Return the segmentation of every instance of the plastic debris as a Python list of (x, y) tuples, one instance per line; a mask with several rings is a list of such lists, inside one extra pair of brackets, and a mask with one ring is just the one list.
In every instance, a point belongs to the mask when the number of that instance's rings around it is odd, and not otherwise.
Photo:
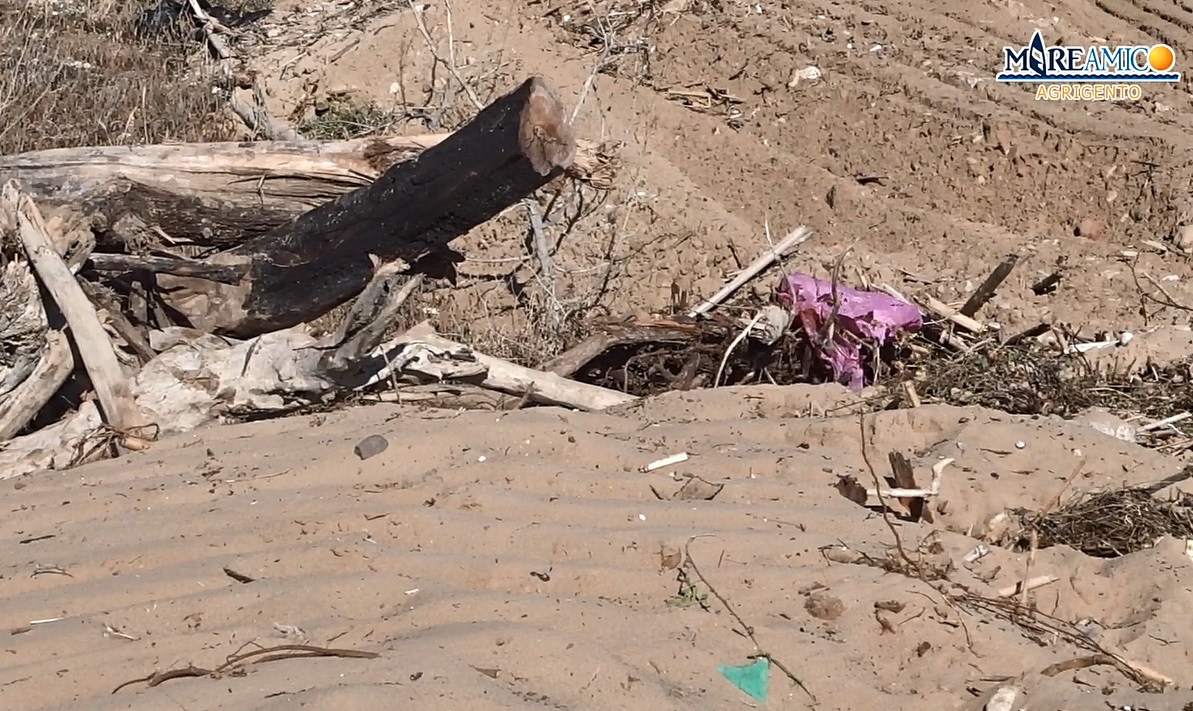
[[(916, 306), (883, 293), (859, 290), (839, 283), (834, 287), (833, 283), (804, 274), (788, 274), (779, 285), (778, 294), (779, 302), (790, 309), (822, 360), (831, 367), (836, 380), (858, 391), (865, 385), (861, 345), (886, 345), (900, 332), (914, 332), (923, 326), (922, 315)], [(826, 323), (834, 317), (834, 299), (838, 302), (830, 341), (822, 343)]]
[(751, 664), (743, 666), (719, 666), (717, 671), (731, 683), (756, 701), (765, 702), (768, 691), (768, 682), (769, 660), (761, 656)]
[(996, 692), (994, 692), (984, 706), (984, 711), (1011, 711), (1014, 707), (1015, 702), (1018, 695), (1018, 690), (1014, 687), (1008, 686), (999, 688)]
[(821, 70), (813, 64), (804, 68), (795, 71), (788, 83), (788, 88), (794, 88), (802, 82), (812, 82), (821, 79), (823, 75)]

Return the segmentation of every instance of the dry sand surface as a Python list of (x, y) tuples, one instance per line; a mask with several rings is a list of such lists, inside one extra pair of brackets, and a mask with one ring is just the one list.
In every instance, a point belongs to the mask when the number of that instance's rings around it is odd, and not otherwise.
[[(731, 602), (767, 653), (788, 667), (827, 710), (978, 709), (1006, 677), (1027, 691), (1015, 707), (1037, 711), (1121, 708), (1177, 710), (1192, 702), (1193, 565), (1180, 539), (1114, 559), (1095, 559), (1061, 546), (1039, 551), (1030, 570), (1060, 579), (1032, 595), (1040, 610), (1085, 626), (1104, 647), (1177, 680), (1179, 690), (1143, 695), (1112, 665), (1041, 676), (1047, 666), (1091, 653), (1063, 639), (950, 604), (929, 582), (860, 564), (829, 563), (822, 550), (840, 545), (886, 560), (896, 540), (883, 517), (840, 496), (832, 485), (845, 473), (870, 483), (851, 395), (836, 387), (771, 387), (667, 395), (615, 412), (588, 415), (545, 407), (505, 413), (380, 406), (198, 431), (117, 460), (4, 482), (0, 606), (11, 634), (0, 643), (0, 709), (314, 709), (727, 709), (751, 702), (716, 672), (757, 652), (707, 584)], [(985, 314), (1013, 328), (1055, 319), (1094, 329), (1130, 328), (1182, 321), (1183, 312), (1145, 303), (1120, 251), (1141, 250), (1138, 269), (1162, 280), (1171, 298), (1191, 303), (1189, 263), (1141, 245), (1191, 221), (1188, 85), (1148, 88), (1142, 103), (1092, 106), (1038, 103), (1022, 89), (993, 83), (1000, 46), (1025, 42), (1037, 26), (1054, 42), (1145, 41), (1190, 46), (1193, 11), (1173, 3), (1118, 0), (975, 3), (899, 0), (883, 3), (667, 2), (643, 41), (651, 48), (648, 74), (629, 58), (591, 84), (577, 120), (580, 136), (624, 143), (615, 199), (589, 220), (590, 241), (562, 243), (558, 259), (581, 291), (610, 234), (620, 269), (611, 282), (615, 314), (665, 308), (675, 281), (703, 297), (765, 246), (764, 223), (777, 232), (806, 222), (818, 235), (789, 266), (814, 271), (852, 244), (851, 272), (950, 300), (966, 294), (1004, 255), (1021, 250), (1026, 258)], [(871, 459), (882, 475), (889, 451), (908, 453), (922, 482), (938, 459), (950, 457), (934, 524), (896, 524), (906, 551), (953, 561), (952, 580), (987, 596), (1024, 578), (1027, 557), (1002, 548), (969, 565), (962, 558), (979, 542), (968, 534), (1005, 506), (1038, 509), (1055, 496), (1160, 479), (1181, 470), (1182, 462), (1099, 433), (1087, 423), (936, 406), (874, 414), (867, 424)], [(421, 96), (430, 60), (407, 6), (362, 6), (372, 14), (341, 24), (342, 6), (281, 4), (254, 59), (280, 117), (343, 90), (392, 104), (403, 91)], [(547, 77), (572, 106), (598, 60), (565, 26), (587, 2), (455, 2), (454, 45), (462, 72), (502, 92), (530, 73)], [(457, 316), (503, 297), (477, 275), (520, 251), (519, 238), (487, 226), (464, 238)], [(116, 686), (163, 670), (217, 666), (235, 652), (290, 643), (375, 653), (373, 658), (282, 659), (250, 666), (247, 672)], [(809, 708), (810, 696), (773, 668), (767, 708)], [(683, 473), (725, 486), (713, 500), (659, 500), (679, 489)], [(677, 100), (675, 90), (725, 92), (741, 102), (699, 112)], [(1070, 269), (1058, 293), (1038, 298), (1027, 288), (1062, 260)], [(370, 433), (387, 437), (389, 449), (362, 462), (352, 448)], [(639, 466), (682, 450), (691, 460), (647, 474)], [(706, 581), (673, 568), (691, 536), (691, 555)], [(436, 38), (445, 34), (441, 3), (426, 12)], [(822, 77), (792, 85), (793, 74), (811, 65)], [(1065, 488), (1080, 452), (1085, 472)]]
[[(584, 414), (548, 408), (505, 413), (455, 413), (377, 406), (317, 416), (218, 428), (167, 440), (145, 454), (6, 484), (6, 558), (1, 586), (6, 625), (60, 617), (4, 639), (0, 709), (323, 709), (438, 708), (735, 709), (748, 699), (717, 675), (718, 664), (742, 664), (754, 650), (716, 600), (684, 605), (675, 571), (663, 565), (695, 534), (690, 555), (701, 571), (752, 627), (761, 645), (802, 679), (824, 709), (976, 709), (993, 676), (1018, 676), (1086, 653), (1051, 638), (1039, 645), (1008, 621), (959, 612), (923, 582), (863, 565), (829, 564), (819, 549), (843, 544), (882, 559), (894, 539), (882, 518), (839, 496), (832, 485), (840, 473), (866, 477), (857, 417), (799, 416), (813, 409), (849, 401), (837, 388), (743, 388), (664, 397), (612, 414)], [(936, 518), (940, 545), (958, 567), (952, 578), (989, 594), (1022, 578), (1025, 559), (1001, 548), (969, 567), (960, 560), (977, 542), (960, 533), (1005, 503), (1038, 508), (1062, 486), (1080, 449), (1088, 459), (1087, 473), (1073, 485), (1082, 490), (1167, 476), (1177, 464), (1078, 424), (934, 406), (873, 416), (871, 457), (882, 461), (891, 449), (908, 452), (921, 477), (940, 456), (957, 459), (942, 483), (948, 514)], [(1036, 596), (1041, 607), (1067, 619), (1094, 618), (1100, 643), (1177, 679), (1188, 675), (1190, 562), (1180, 541), (1167, 540), (1151, 550), (1104, 562), (1058, 547), (1039, 552), (1033, 570), (1061, 578)], [(1193, 694), (1140, 695), (1110, 666), (1047, 677), (1027, 677), (1029, 709), (1180, 708)], [(302, 642), (379, 653), (377, 659), (286, 659), (254, 666), (248, 675), (179, 679), (111, 691), (122, 682), (188, 664), (211, 668), (241, 648)], [(670, 473), (695, 474), (725, 489), (712, 501), (659, 501), (680, 487)], [(808, 696), (776, 673), (767, 708), (807, 708)], [(357, 441), (374, 432), (390, 440), (386, 452), (361, 462), (352, 452)], [(645, 474), (638, 467), (679, 450), (693, 455), (682, 465)], [(900, 525), (904, 545), (915, 546), (931, 527)], [(238, 583), (225, 568), (254, 580)]]

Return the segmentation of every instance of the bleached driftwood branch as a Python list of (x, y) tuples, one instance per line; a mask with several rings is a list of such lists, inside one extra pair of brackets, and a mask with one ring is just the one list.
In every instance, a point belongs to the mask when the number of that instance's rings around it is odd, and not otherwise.
[(66, 381), (76, 366), (67, 336), (61, 330), (50, 330), (45, 333), (46, 346), (42, 351), (36, 365), (22, 384), (0, 400), (0, 442), (10, 439), (19, 433), (28, 423), (34, 419)]
[(740, 288), (814, 235), (813, 231), (805, 226), (800, 226), (791, 232), (748, 265), (711, 297), (691, 310), (688, 315), (694, 317), (706, 314), (714, 309)]
[[(339, 329), (325, 338), (315, 339), (303, 325), (239, 341), (178, 327), (151, 333), (151, 345), (159, 354), (147, 363), (130, 383), (137, 407), (156, 422), (164, 434), (188, 431), (238, 411), (281, 412), (298, 403), (319, 402), (355, 391), (386, 388), (398, 382), (458, 381), (522, 396), (529, 400), (594, 411), (636, 399), (632, 396), (523, 367), (472, 350), (438, 335), (425, 323), (384, 344), (378, 343), (401, 305), (418, 283), (418, 276), (403, 286), (396, 285), (400, 264), (381, 265)], [(89, 408), (33, 435), (13, 439), (0, 456), (0, 479), (51, 466), (63, 466), (72, 459), (66, 450), (77, 446), (88, 429), (102, 424)]]
[[(156, 225), (176, 241), (222, 247), (234, 246), (338, 196), (371, 183), (394, 164), (411, 160), (456, 134), (442, 133), (390, 138), (374, 137), (341, 141), (267, 141), (68, 148), (0, 156), (0, 181), (16, 178), (39, 205), (83, 205), (107, 218), (111, 224), (140, 215), (142, 223)], [(599, 144), (577, 139), (575, 160), (566, 169), (568, 176), (603, 189), (611, 187), (616, 160)]]
[(27, 260), (15, 259), (8, 262), (0, 272), (0, 350), (6, 357), (0, 360), (0, 399), (7, 399), (29, 379), (41, 357), (45, 344), (44, 335), (48, 327), (45, 312), (38, 292), (36, 280)]
[[(476, 382), (483, 387), (517, 395), (526, 395), (532, 401), (592, 411), (596, 411), (637, 400), (635, 396), (604, 388), (567, 379), (558, 375), (528, 368), (477, 352), (464, 345), (439, 336), (425, 321), (383, 346), (388, 350), (420, 346), (436, 353), (438, 358), (467, 361), (474, 360), (479, 366), (477, 374), (484, 373)], [(388, 372), (383, 370), (378, 373), (378, 380), (385, 378)], [(417, 361), (407, 366), (411, 370), (421, 364)], [(433, 375), (433, 371), (427, 371), (428, 375)]]
[(93, 401), (85, 401), (75, 413), (36, 432), (9, 440), (0, 447), (0, 480), (46, 470), (63, 469), (70, 466), (81, 446), (102, 427), (103, 422), (98, 409)]
[(145, 426), (147, 422), (137, 409), (110, 341), (95, 310), (50, 238), (40, 211), (29, 197), (21, 193), (15, 182), (11, 181), (4, 185), (1, 197), (7, 210), (16, 215), (18, 237), (41, 284), (57, 305), (70, 328), (72, 336), (100, 403), (106, 422), (115, 430), (126, 432)]
[(943, 472), (946, 467), (955, 461), (951, 458), (946, 458), (935, 463), (931, 469), (933, 474), (929, 487), (921, 489), (905, 489), (899, 488), (878, 490), (872, 489), (867, 489), (867, 496), (874, 498), (892, 499), (929, 498), (939, 495)]

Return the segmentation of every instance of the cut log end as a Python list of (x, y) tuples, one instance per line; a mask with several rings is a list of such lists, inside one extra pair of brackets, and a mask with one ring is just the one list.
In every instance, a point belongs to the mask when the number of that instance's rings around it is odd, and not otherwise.
[(571, 166), (576, 157), (576, 141), (562, 105), (554, 89), (541, 77), (531, 77), (527, 82), (528, 98), (519, 117), (519, 142), (521, 150), (534, 170), (541, 176), (547, 176), (558, 170), (565, 170)]

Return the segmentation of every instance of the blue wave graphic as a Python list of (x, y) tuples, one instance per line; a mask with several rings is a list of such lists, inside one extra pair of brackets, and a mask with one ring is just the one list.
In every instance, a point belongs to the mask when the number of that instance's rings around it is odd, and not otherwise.
[(1105, 74), (1046, 74), (1030, 73), (998, 74), (995, 79), (1000, 82), (1064, 83), (1137, 83), (1180, 82), (1182, 74), (1178, 73), (1125, 73), (1109, 75)]

